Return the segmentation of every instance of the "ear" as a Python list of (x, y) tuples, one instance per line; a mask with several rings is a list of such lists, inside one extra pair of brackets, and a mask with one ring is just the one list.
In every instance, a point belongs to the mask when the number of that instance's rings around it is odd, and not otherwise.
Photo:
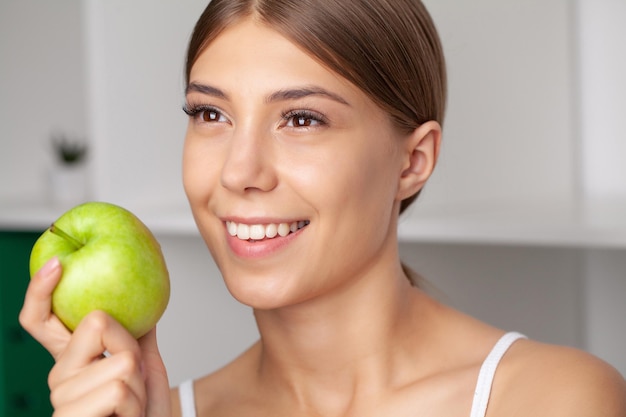
[(435, 121), (430, 121), (421, 125), (404, 139), (403, 158), (403, 165), (399, 182), (397, 198), (400, 201), (409, 197), (421, 190), (424, 185), (431, 175), (434, 170), (439, 154), (441, 141), (442, 131), (440, 124)]

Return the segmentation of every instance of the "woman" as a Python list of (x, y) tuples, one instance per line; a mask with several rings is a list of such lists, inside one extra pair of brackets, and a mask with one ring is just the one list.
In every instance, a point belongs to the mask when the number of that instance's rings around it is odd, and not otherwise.
[(51, 352), (57, 361), (48, 378), (56, 416), (317, 416), (511, 416), (626, 416), (626, 389), (624, 379), (608, 365), (580, 351), (538, 343), (491, 327), (436, 302), (416, 286), (399, 260), (396, 230), (399, 215), (421, 191), (435, 166), (439, 152), (446, 91), (444, 60), (436, 31), (424, 6), (416, 1), (328, 1), (212, 0), (196, 25), (188, 51), (185, 111), (190, 119), (184, 148), (184, 186), (199, 229), (234, 298), (254, 308), (261, 339), (230, 364), (212, 374), (170, 392), (166, 373), (157, 349), (155, 329), (137, 342), (104, 312), (92, 313), (70, 334), (50, 312), (50, 295), (62, 272), (58, 261), (53, 259), (32, 279), (20, 318), (24, 327)]

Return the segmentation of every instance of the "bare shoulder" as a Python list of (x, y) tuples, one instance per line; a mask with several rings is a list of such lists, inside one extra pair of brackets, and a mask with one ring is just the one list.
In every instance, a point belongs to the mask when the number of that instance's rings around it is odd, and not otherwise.
[[(219, 411), (225, 398), (231, 398), (236, 397), (236, 393), (240, 388), (230, 377), (228, 366), (198, 379), (193, 382), (193, 386), (197, 415), (201, 416), (208, 415), (222, 415)], [(172, 417), (182, 417), (182, 411), (180, 393), (180, 387), (176, 386), (170, 390), (172, 410)]]
[(490, 407), (493, 415), (525, 415), (557, 417), (561, 416), (576, 417), (626, 417), (626, 382), (621, 374), (607, 363), (583, 351), (567, 347), (550, 345), (528, 340), (520, 340), (513, 345), (503, 361), (495, 380)]
[[(253, 365), (255, 359), (258, 355), (258, 345), (253, 345), (250, 349), (243, 353), (237, 358), (223, 367), (194, 381), (193, 386), (195, 397), (195, 406), (198, 416), (220, 416), (243, 415), (249, 414), (247, 409), (253, 400), (249, 393), (254, 391), (251, 386), (255, 378), (251, 370), (255, 369)], [(172, 408), (172, 417), (181, 417), (181, 406), (178, 386), (171, 390)]]

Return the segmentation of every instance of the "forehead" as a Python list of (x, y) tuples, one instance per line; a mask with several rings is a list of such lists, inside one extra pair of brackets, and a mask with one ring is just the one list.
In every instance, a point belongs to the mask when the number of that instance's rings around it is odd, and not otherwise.
[(237, 85), (251, 76), (259, 83), (286, 83), (290, 82), (305, 83), (312, 82), (360, 93), (359, 89), (333, 71), (329, 69), (297, 45), (272, 28), (252, 18), (248, 18), (226, 28), (201, 52), (190, 71), (190, 82), (223, 82)]

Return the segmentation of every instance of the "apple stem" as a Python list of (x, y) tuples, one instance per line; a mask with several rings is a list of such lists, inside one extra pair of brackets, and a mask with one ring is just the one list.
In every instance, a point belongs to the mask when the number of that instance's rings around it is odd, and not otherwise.
[(78, 250), (84, 246), (84, 244), (68, 234), (61, 229), (53, 223), (50, 227), (50, 232), (59, 236), (67, 241)]

